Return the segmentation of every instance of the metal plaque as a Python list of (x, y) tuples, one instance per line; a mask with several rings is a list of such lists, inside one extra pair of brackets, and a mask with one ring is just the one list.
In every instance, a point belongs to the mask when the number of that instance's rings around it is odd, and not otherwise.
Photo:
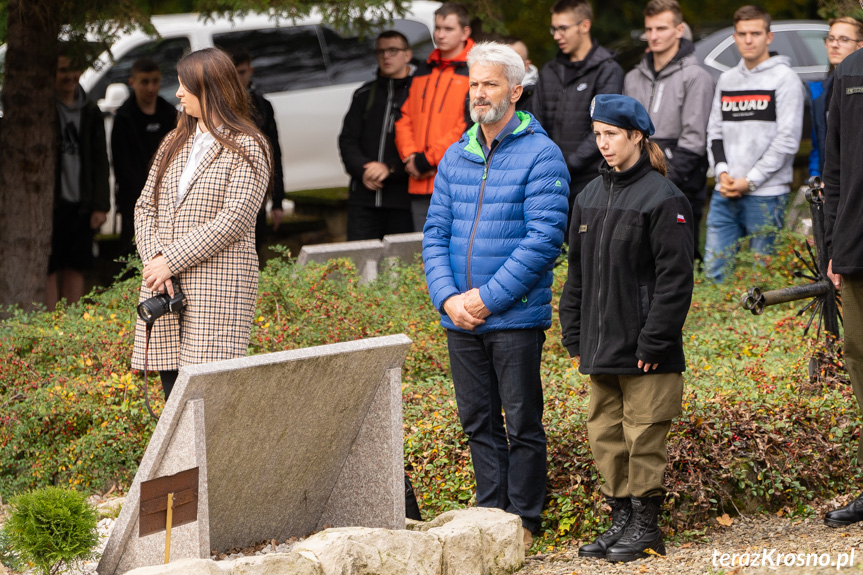
[(168, 494), (173, 493), (172, 528), (197, 521), (199, 468), (195, 467), (170, 476), (162, 477), (140, 483), (139, 538), (166, 530)]

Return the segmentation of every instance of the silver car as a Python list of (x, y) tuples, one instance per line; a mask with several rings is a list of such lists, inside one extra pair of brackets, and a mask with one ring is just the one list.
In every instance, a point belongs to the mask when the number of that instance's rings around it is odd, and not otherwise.
[[(826, 77), (829, 65), (824, 40), (829, 30), (828, 23), (821, 21), (788, 20), (773, 22), (770, 27), (775, 36), (769, 48), (771, 53), (775, 52), (790, 57), (792, 67), (804, 81), (822, 80)], [(717, 82), (721, 73), (737, 65), (741, 57), (733, 39), (734, 27), (728, 27), (711, 34), (695, 43), (695, 54)]]

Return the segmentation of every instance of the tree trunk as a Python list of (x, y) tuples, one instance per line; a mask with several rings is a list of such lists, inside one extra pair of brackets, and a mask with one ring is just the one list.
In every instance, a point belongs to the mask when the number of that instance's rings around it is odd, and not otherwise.
[(24, 309), (32, 309), (34, 304), (43, 301), (52, 229), (52, 214), (55, 180), (55, 159), (56, 155), (54, 78), (56, 67), (57, 38), (60, 27), (57, 17), (60, 5), (44, 0), (8, 0), (8, 30), (3, 91), (3, 115), (0, 133), (0, 297), (1, 315), (7, 305), (17, 305)]

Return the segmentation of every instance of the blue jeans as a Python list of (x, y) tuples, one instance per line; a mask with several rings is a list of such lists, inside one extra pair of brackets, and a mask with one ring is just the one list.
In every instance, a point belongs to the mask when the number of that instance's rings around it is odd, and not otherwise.
[(775, 238), (775, 231), (783, 227), (785, 208), (789, 198), (788, 193), (777, 196), (757, 196), (745, 195), (739, 198), (730, 199), (722, 196), (717, 190), (713, 192), (707, 219), (707, 229), (704, 264), (706, 276), (718, 284), (723, 282), (728, 267), (737, 251), (739, 239), (750, 235), (750, 250), (755, 253), (766, 254), (771, 253)]
[(447, 330), (447, 339), (459, 417), (468, 439), (476, 480), (477, 506), (499, 508), (521, 517), (523, 526), (534, 533), (538, 531), (546, 488), (546, 437), (542, 423), (543, 399), (540, 371), (542, 346), (545, 340), (544, 331), (539, 329), (493, 331), (479, 334)]

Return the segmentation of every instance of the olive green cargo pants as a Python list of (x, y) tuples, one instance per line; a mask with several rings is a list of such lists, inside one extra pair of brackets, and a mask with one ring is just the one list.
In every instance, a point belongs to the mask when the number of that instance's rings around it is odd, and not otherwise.
[[(863, 411), (863, 274), (855, 274), (853, 275), (843, 275), (841, 287), (844, 336), (844, 350), (846, 366), (851, 382), (852, 388), (859, 406)], [(858, 466), (863, 466), (863, 433), (858, 445), (857, 462)]]
[(590, 445), (597, 467), (604, 481), (601, 490), (604, 495), (617, 498), (630, 497), (647, 497), (665, 494), (662, 483), (667, 463), (666, 438), (673, 419), (682, 413), (683, 378), (681, 373), (650, 373), (642, 375), (591, 375), (590, 400), (587, 426)]

